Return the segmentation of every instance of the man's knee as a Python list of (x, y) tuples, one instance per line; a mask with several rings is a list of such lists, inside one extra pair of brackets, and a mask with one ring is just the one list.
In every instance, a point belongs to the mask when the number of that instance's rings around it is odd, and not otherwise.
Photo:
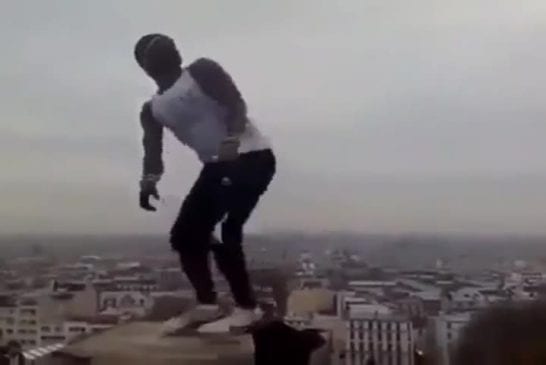
[(227, 219), (222, 225), (222, 240), (225, 245), (232, 246), (241, 246), (243, 239), (243, 225), (233, 220)]
[(222, 243), (219, 243), (210, 245), (211, 250), (216, 257), (220, 258), (231, 257), (229, 258), (238, 257), (243, 257), (243, 251), (241, 245), (233, 245)]
[(179, 228), (171, 231), (170, 239), (171, 247), (176, 251), (182, 254), (189, 253), (187, 254), (198, 253), (209, 250), (210, 242), (210, 232), (206, 232), (201, 230), (193, 229), (190, 227)]

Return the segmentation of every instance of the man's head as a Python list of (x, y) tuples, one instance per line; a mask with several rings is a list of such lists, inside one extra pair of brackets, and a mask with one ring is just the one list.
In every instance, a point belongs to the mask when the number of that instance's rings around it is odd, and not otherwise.
[(182, 63), (182, 59), (178, 50), (174, 42), (170, 37), (160, 34), (150, 34), (144, 36), (136, 43), (134, 51), (135, 58), (137, 62), (149, 76), (153, 78), (170, 73), (179, 69)]

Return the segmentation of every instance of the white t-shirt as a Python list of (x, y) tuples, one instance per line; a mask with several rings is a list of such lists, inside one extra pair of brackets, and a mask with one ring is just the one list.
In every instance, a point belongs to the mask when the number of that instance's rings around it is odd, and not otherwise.
[[(220, 145), (228, 136), (225, 120), (228, 112), (226, 108), (204, 93), (202, 89), (187, 69), (182, 72), (180, 77), (171, 87), (160, 94), (156, 94), (151, 101), (151, 109), (154, 119), (173, 132), (178, 139), (196, 152), (200, 160), (206, 163), (217, 160)], [(243, 133), (239, 136), (240, 146), (238, 152), (242, 154), (254, 151), (264, 150), (271, 147), (268, 139), (262, 135), (253, 122), (249, 121)]]

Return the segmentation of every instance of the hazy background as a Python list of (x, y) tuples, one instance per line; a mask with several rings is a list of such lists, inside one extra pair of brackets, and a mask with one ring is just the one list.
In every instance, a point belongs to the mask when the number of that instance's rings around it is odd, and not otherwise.
[(137, 111), (154, 89), (132, 60), (133, 43), (146, 32), (164, 32), (176, 38), (187, 61), (206, 55), (218, 61), (234, 76), (257, 122), (273, 141), (279, 157), (279, 175), (251, 224), (252, 230), (346, 230), (394, 233), (421, 232), (518, 233), (546, 234), (546, 122), (546, 72), (546, 2), (542, 0), (427, 0), (259, 1), (253, 0), (147, 1), (3, 0), (0, 13), (0, 233), (159, 233), (169, 227), (179, 203), (196, 176), (200, 164), (169, 135), (165, 147), (166, 173), (160, 188), (165, 200), (157, 215), (144, 213), (137, 208), (137, 191), (142, 155)]

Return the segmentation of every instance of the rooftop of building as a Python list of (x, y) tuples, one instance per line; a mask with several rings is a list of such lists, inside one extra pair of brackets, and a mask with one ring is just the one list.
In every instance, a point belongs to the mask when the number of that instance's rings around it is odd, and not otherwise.
[(396, 285), (396, 281), (386, 280), (353, 280), (347, 284), (351, 287), (362, 286), (371, 287), (394, 286)]
[(433, 301), (440, 300), (441, 298), (441, 291), (438, 289), (430, 289), (428, 290), (422, 291), (414, 293), (411, 294), (412, 297), (415, 297), (420, 299), (424, 301)]
[(448, 322), (465, 322), (469, 321), (472, 316), (475, 312), (473, 311), (456, 311), (458, 312), (451, 311), (453, 312), (445, 313), (441, 313), (438, 317), (440, 320)]
[(98, 314), (93, 316), (70, 316), (65, 319), (75, 322), (84, 322), (90, 324), (94, 324), (101, 325), (99, 324), (108, 325), (114, 325), (119, 323), (119, 317), (116, 315), (102, 314)]
[(150, 322), (134, 322), (118, 326), (104, 332), (84, 338), (69, 345), (55, 354), (57, 358), (66, 358), (92, 359), (93, 364), (119, 364), (123, 363), (138, 364), (170, 364), (174, 363), (182, 365), (205, 364), (252, 364), (254, 350), (251, 336), (233, 336), (211, 337), (190, 336), (164, 337), (160, 335), (161, 324)]

